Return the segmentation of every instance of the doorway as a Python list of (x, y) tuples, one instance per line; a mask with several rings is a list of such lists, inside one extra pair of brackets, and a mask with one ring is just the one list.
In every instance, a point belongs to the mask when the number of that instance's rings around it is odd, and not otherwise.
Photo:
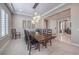
[(71, 41), (71, 21), (69, 17), (64, 18), (60, 19), (58, 21), (58, 39), (64, 41)]

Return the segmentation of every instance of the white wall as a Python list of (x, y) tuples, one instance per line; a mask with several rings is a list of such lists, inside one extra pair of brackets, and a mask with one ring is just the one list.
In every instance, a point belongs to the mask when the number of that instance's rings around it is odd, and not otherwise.
[(73, 6), (72, 4), (71, 16), (72, 14), (71, 18), (72, 22), (72, 38), (73, 42), (78, 43), (79, 45), (79, 4), (75, 4)]
[[(9, 30), (8, 28), (9, 34), (1, 38), (0, 39), (0, 49), (1, 49), (4, 44), (9, 40), (10, 40), (11, 35), (10, 37), (11, 33), (11, 30), (13, 22), (12, 24), (12, 18), (11, 13), (7, 7), (2, 3), (0, 3), (0, 10), (2, 8), (8, 13), (9, 17), (9, 28), (8, 26)], [(1, 51), (2, 50), (0, 50), (0, 51)]]
[(64, 10), (71, 8), (71, 20), (72, 24), (71, 31), (72, 31), (71, 38), (72, 36), (71, 41), (77, 44), (79, 44), (79, 4), (75, 3), (77, 4), (67, 4), (57, 9), (46, 15), (45, 16), (53, 15)]
[(20, 15), (14, 15), (13, 18), (13, 28), (15, 28), (17, 32), (21, 32), (22, 36), (24, 32), (23, 27), (23, 20), (29, 21), (27, 20), (32, 20), (32, 18), (28, 16)]
[(48, 28), (51, 29), (52, 29), (52, 33), (55, 34), (56, 32), (56, 28), (55, 30), (56, 26), (56, 20), (52, 19), (49, 19), (48, 22)]

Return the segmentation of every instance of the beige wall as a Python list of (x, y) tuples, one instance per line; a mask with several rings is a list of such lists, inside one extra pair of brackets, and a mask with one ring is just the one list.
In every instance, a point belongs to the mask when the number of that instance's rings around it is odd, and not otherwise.
[[(72, 31), (71, 38), (72, 36), (71, 41), (77, 44), (79, 44), (79, 4), (67, 4), (57, 9), (46, 15), (45, 14), (45, 18), (47, 16), (53, 15), (62, 11), (70, 8), (71, 10), (71, 20), (72, 24), (71, 31)], [(53, 24), (53, 21), (52, 22)], [(52, 24), (51, 23), (51, 25), (52, 25)]]
[(52, 19), (51, 18), (48, 22), (48, 28), (51, 29), (52, 29), (52, 33), (55, 34), (56, 32), (56, 28), (55, 30), (56, 24), (56, 20)]
[[(9, 33), (9, 34), (1, 38), (0, 39), (0, 49), (1, 49), (4, 44), (5, 46), (5, 43), (9, 40), (10, 40), (11, 35), (10, 37), (11, 33), (11, 30), (13, 22), (12, 24), (12, 17), (10, 12), (7, 7), (3, 4), (0, 3), (0, 8), (2, 8), (8, 13), (9, 17), (9, 31), (8, 29)], [(2, 50), (0, 50), (0, 51), (1, 51)]]
[(72, 22), (72, 38), (73, 42), (78, 43), (79, 45), (79, 4), (75, 4), (73, 6), (72, 4), (71, 16), (72, 14), (71, 18)]
[(70, 20), (70, 15), (71, 11), (70, 13), (71, 9), (70, 8), (65, 10), (64, 10), (53, 15), (49, 16), (46, 18), (48, 21), (48, 28), (51, 29), (52, 29), (52, 34), (57, 34), (58, 31), (59, 33), (58, 26), (60, 25), (57, 26), (58, 21), (69, 20)]

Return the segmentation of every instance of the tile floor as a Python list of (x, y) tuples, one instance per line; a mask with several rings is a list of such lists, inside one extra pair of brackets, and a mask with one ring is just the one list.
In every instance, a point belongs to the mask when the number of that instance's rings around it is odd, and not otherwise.
[[(49, 45), (49, 43), (48, 43), (48, 47), (46, 48), (42, 46), (41, 45), (41, 50), (40, 51), (32, 49), (32, 53), (30, 54), (35, 55), (78, 55), (79, 53), (79, 47), (78, 47), (71, 45), (65, 43), (58, 40), (53, 39), (52, 42), (52, 46)], [(24, 39), (18, 39), (14, 40), (11, 40), (9, 44), (8, 42), (8, 44), (2, 52), (1, 55), (28, 55), (28, 53)]]

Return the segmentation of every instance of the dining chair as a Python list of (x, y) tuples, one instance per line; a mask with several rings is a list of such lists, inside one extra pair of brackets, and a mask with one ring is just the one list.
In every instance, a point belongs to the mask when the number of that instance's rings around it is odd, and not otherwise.
[(40, 45), (38, 41), (34, 38), (33, 38), (29, 32), (28, 30), (27, 32), (28, 42), (28, 46), (29, 56), (31, 53), (31, 49), (33, 48), (37, 49), (35, 48), (39, 48), (39, 52), (40, 50)]
[(12, 37), (12, 39), (16, 39), (16, 29), (11, 29)]
[(51, 45), (52, 45), (52, 41), (51, 43), (52, 37), (52, 29), (47, 29), (47, 34), (50, 44)]
[(14, 29), (11, 29), (12, 36), (12, 40), (13, 39), (21, 38), (21, 33), (16, 31), (15, 27)]
[(24, 30), (24, 34), (26, 45), (28, 41), (27, 33), (27, 30)]
[[(43, 35), (47, 37), (47, 30), (45, 29), (40, 29), (40, 34)], [(47, 48), (48, 38), (45, 38), (45, 41), (40, 42), (40, 44), (41, 44), (46, 48)]]
[(46, 32), (46, 29), (43, 29), (43, 33), (45, 36)]

